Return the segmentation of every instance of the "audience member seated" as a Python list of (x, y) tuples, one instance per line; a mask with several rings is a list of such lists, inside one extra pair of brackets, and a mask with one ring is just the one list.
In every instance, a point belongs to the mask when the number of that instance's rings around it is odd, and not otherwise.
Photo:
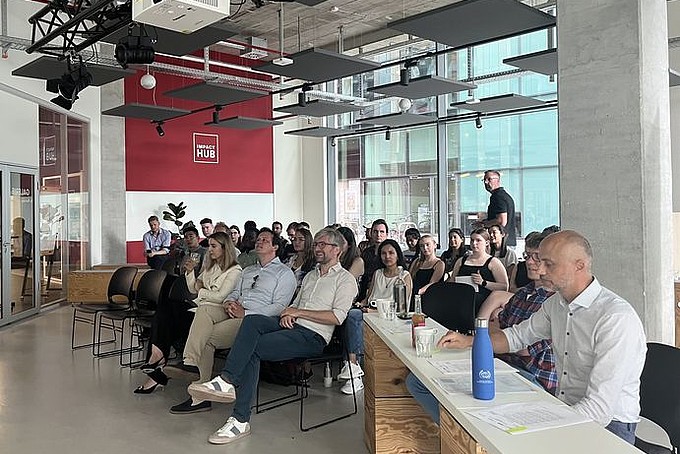
[(204, 238), (200, 243), (200, 245), (206, 248), (209, 246), (209, 238), (214, 232), (214, 228), (212, 219), (208, 218), (203, 218), (200, 222), (201, 227)]
[(354, 233), (349, 227), (340, 227), (336, 229), (344, 236), (346, 244), (346, 249), (341, 254), (340, 260), (343, 268), (350, 272), (358, 281), (364, 273), (364, 261), (360, 255), (359, 250), (356, 244)]
[(283, 237), (282, 232), (283, 234), (283, 228), (282, 223), (278, 221), (274, 221), (272, 224), (272, 230), (274, 234), (279, 236), (284, 247), (288, 243), (287, 239)]
[(316, 262), (312, 246), (313, 238), (308, 229), (297, 229), (293, 241), (293, 245), (296, 253), (288, 258), (285, 263), (289, 266), (295, 275), (297, 283), (297, 287), (295, 293), (295, 297), (300, 287), (301, 287), (304, 276), (316, 266)]
[(421, 235), (418, 229), (414, 228), (408, 228), (405, 232), (405, 239), (408, 249), (403, 252), (405, 265), (407, 269), (411, 266), (412, 262), (418, 257), (419, 253), (419, 249), (418, 245)]
[[(489, 319), (489, 327), (492, 332), (518, 324), (527, 319), (541, 308), (544, 302), (556, 292), (550, 289), (549, 284), (540, 279), (540, 261), (538, 257), (539, 244), (548, 235), (537, 232), (533, 232), (526, 236), (525, 248), (528, 255), (527, 266), (531, 282), (513, 295), (500, 291), (495, 291), (487, 298), (479, 312), (478, 317)], [(558, 384), (556, 368), (551, 339), (542, 339), (517, 352), (497, 355), (502, 359), (516, 368), (527, 379), (538, 384), (554, 395)], [(439, 403), (423, 383), (414, 374), (408, 374), (406, 381), (407, 387), (416, 400), (438, 425), (439, 423)]]
[(499, 225), (494, 224), (488, 228), (488, 230), (490, 237), (490, 254), (499, 259), (505, 268), (509, 276), (517, 263), (517, 257), (513, 249), (507, 247), (506, 242), (507, 238), (507, 234), (504, 227)]
[(256, 222), (252, 220), (249, 220), (244, 223), (244, 232), (248, 230), (258, 230)]
[[(188, 293), (196, 295), (193, 303), (200, 307), (204, 305), (221, 307), (221, 303), (233, 289), (241, 274), (241, 268), (236, 262), (230, 237), (224, 233), (218, 232), (209, 237), (208, 257), (203, 270), (197, 278), (194, 269), (200, 269), (202, 263), (200, 259), (196, 260), (191, 259), (191, 255), (186, 255), (183, 265)], [(147, 363), (140, 368), (149, 376), (146, 383), (134, 390), (135, 393), (148, 394), (152, 392), (159, 386), (167, 385), (167, 378), (162, 370), (166, 363), (170, 352), (170, 348), (176, 340), (186, 337), (194, 315), (187, 311), (192, 305), (184, 301), (169, 301), (159, 306), (154, 316)], [(195, 232), (191, 230), (185, 234), (188, 243), (197, 243), (198, 231), (194, 228)]]
[(348, 312), (345, 330), (349, 355), (349, 362), (345, 362), (337, 380), (348, 380), (341, 388), (341, 393), (352, 394), (352, 384), (350, 378), (350, 366), (351, 370), (351, 376), (354, 381), (354, 390), (360, 390), (364, 388), (362, 377), (364, 373), (359, 363), (359, 358), (363, 356), (363, 313), (370, 308), (370, 302), (379, 299), (394, 299), (393, 287), (400, 278), (406, 286), (406, 295), (411, 295), (412, 283), (411, 275), (405, 269), (405, 264), (402, 252), (398, 243), (391, 239), (387, 239), (379, 245), (378, 252), (381, 259), (381, 266), (375, 273), (368, 291), (367, 297)]
[(230, 235), (229, 227), (228, 227), (226, 223), (222, 221), (218, 221), (214, 226), (214, 232), (221, 232), (226, 233)]
[(445, 273), (451, 273), (454, 265), (457, 260), (465, 255), (465, 253), (470, 250), (465, 244), (465, 237), (462, 230), (458, 228), (451, 228), (448, 233), (448, 249), (441, 254), (440, 258), (445, 264)]
[(410, 271), (413, 281), (413, 289), (411, 301), (411, 310), (413, 310), (415, 295), (422, 295), (427, 289), (431, 285), (442, 280), (444, 273), (445, 263), (436, 257), (436, 242), (432, 236), (428, 235), (423, 235), (419, 241), (419, 246), (421, 251), (419, 256), (411, 265)]
[(241, 252), (244, 252), (240, 249), (242, 248), (241, 243), (241, 233), (239, 228), (237, 225), (233, 225), (229, 227), (229, 232), (231, 236), (232, 242), (237, 249)]
[(255, 250), (255, 244), (259, 231), (250, 229), (245, 231), (241, 239), (240, 248), (241, 253), (238, 255), (237, 260), (243, 269), (256, 263), (257, 263), (258, 257)]
[(160, 223), (157, 216), (153, 215), (148, 218), (148, 224), (150, 228), (143, 236), (144, 256), (146, 257), (147, 263), (151, 269), (162, 269), (164, 263), (167, 259), (170, 251), (171, 239), (171, 235), (169, 231), (160, 227)]
[[(256, 314), (276, 316), (291, 302), (296, 286), (295, 276), (289, 267), (281, 263), (276, 255), (280, 245), (279, 237), (275, 235), (266, 227), (258, 236), (255, 249), (260, 262), (244, 269), (239, 281), (221, 305), (206, 305), (198, 307), (186, 343), (183, 362), (175, 366), (169, 366), (167, 370), (176, 374), (190, 373), (201, 382), (209, 380), (212, 375), (215, 348), (223, 349), (231, 347), (242, 322), (247, 315)], [(176, 414), (184, 414), (210, 410), (211, 403), (191, 398), (171, 408), (170, 412)]]
[(372, 229), (371, 227), (367, 227), (363, 226), (365, 231), (364, 233), (365, 239), (358, 243), (358, 247), (361, 253), (362, 253), (362, 255), (366, 248), (372, 245)]
[(509, 292), (514, 293), (520, 288), (526, 286), (531, 281), (528, 276), (527, 265), (526, 260), (528, 256), (524, 252), (522, 261), (518, 261), (515, 267), (513, 267), (509, 275)]
[(295, 249), (294, 251), (293, 243), (297, 229), (299, 228), (299, 224), (296, 222), (291, 222), (288, 226), (286, 230), (288, 241), (284, 248), (283, 254), (281, 257), (283, 262), (292, 256), (296, 254)]
[(381, 265), (380, 258), (377, 253), (378, 246), (387, 238), (387, 234), (389, 229), (387, 223), (384, 219), (377, 219), (371, 225), (370, 244), (362, 252), (361, 257), (364, 263), (364, 272), (359, 284), (359, 293), (357, 299), (360, 301), (366, 298), (367, 291), (374, 273)]
[(493, 257), (488, 253), (490, 240), (487, 229), (480, 228), (473, 231), (470, 236), (470, 246), (471, 254), (468, 256), (464, 256), (455, 263), (449, 282), (456, 282), (458, 277), (470, 276), (471, 282), (477, 286), (477, 290), (475, 296), (475, 303), (478, 310), (491, 292), (496, 290), (507, 291), (508, 287), (508, 279), (505, 268), (498, 258)]
[[(544, 302), (539, 310), (522, 323), (489, 333), (495, 354), (518, 352), (540, 340), (552, 338), (555, 364), (559, 379), (556, 397), (568, 405), (576, 412), (599, 424), (630, 444), (634, 443), (637, 424), (640, 419), (640, 378), (646, 358), (646, 339), (641, 320), (632, 306), (622, 298), (600, 284), (592, 272), (593, 252), (588, 240), (577, 232), (568, 230), (549, 235), (541, 242), (539, 250), (541, 279), (553, 286), (557, 293)], [(450, 331), (438, 343), (439, 348), (468, 349), (473, 344), (473, 337)]]
[(234, 402), (232, 413), (224, 425), (207, 438), (209, 442), (215, 444), (226, 444), (250, 435), (251, 406), (258, 384), (259, 361), (279, 361), (316, 356), (322, 353), (332, 336), (335, 326), (342, 324), (357, 293), (356, 279), (339, 264), (339, 256), (345, 245), (344, 237), (335, 229), (323, 229), (314, 236), (315, 257), (319, 265), (317, 269), (307, 274), (296, 300), (277, 317), (254, 315), (245, 318), (221, 373), (209, 382), (192, 384), (188, 389), (194, 399), (221, 402)]

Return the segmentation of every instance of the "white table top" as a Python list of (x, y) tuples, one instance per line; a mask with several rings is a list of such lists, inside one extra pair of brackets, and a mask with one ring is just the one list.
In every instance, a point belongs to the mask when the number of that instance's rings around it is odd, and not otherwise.
[[(590, 422), (559, 428), (521, 434), (509, 434), (463, 412), (464, 409), (489, 407), (500, 404), (534, 401), (564, 404), (538, 386), (532, 385), (537, 391), (532, 393), (496, 394), (495, 400), (483, 401), (472, 398), (471, 391), (468, 395), (447, 393), (432, 379), (445, 376), (426, 359), (416, 357), (415, 350), (411, 345), (411, 335), (406, 322), (398, 319), (393, 323), (378, 318), (377, 314), (369, 313), (363, 315), (365, 321), (406, 366), (418, 377), (463, 428), (491, 454), (526, 454), (550, 452), (552, 454), (595, 453), (612, 453), (621, 454), (642, 452), (594, 422)], [(471, 349), (435, 351), (432, 360), (470, 359)], [(425, 325), (438, 328), (437, 340), (447, 330), (429, 317)]]

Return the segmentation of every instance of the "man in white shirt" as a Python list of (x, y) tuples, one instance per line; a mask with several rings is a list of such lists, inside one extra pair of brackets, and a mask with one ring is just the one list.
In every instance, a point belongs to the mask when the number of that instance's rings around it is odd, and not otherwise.
[(209, 382), (192, 384), (188, 390), (194, 399), (221, 402), (235, 402), (232, 414), (224, 425), (209, 437), (209, 442), (215, 444), (227, 444), (250, 434), (251, 403), (257, 388), (260, 361), (282, 361), (290, 359), (318, 356), (329, 342), (336, 326), (342, 324), (357, 292), (356, 279), (340, 265), (338, 258), (345, 245), (343, 234), (333, 229), (324, 229), (315, 234), (313, 246), (316, 260), (318, 264), (317, 269), (306, 274), (298, 295), (292, 305), (284, 310), (279, 317), (269, 317), (261, 315), (251, 315), (244, 319), (221, 374)]
[[(539, 246), (541, 279), (551, 285), (558, 292), (544, 302), (541, 308), (528, 319), (521, 323), (490, 334), (495, 353), (516, 352), (541, 339), (552, 338), (559, 384), (555, 395), (577, 411), (605, 427), (633, 445), (640, 410), (639, 401), (640, 376), (645, 362), (646, 340), (641, 321), (631, 305), (616, 294), (601, 286), (591, 272), (592, 250), (586, 238), (574, 231), (565, 230), (548, 236)], [(471, 347), (472, 337), (449, 331), (439, 342), (439, 347), (454, 348)]]

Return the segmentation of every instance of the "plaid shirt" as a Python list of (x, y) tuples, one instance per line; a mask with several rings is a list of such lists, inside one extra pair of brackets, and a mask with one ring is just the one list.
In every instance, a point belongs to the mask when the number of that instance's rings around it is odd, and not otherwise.
[[(544, 339), (526, 347), (530, 356), (521, 356), (517, 354), (511, 354), (499, 355), (502, 359), (511, 364), (522, 368), (533, 374), (539, 383), (548, 391), (554, 394), (559, 383), (555, 369), (555, 360), (551, 346), (551, 339)], [(524, 287), (520, 288), (505, 306), (498, 316), (499, 325), (501, 329), (517, 324), (527, 319), (541, 307), (543, 302), (553, 295), (554, 291), (549, 291), (541, 287), (536, 288), (534, 280)]]

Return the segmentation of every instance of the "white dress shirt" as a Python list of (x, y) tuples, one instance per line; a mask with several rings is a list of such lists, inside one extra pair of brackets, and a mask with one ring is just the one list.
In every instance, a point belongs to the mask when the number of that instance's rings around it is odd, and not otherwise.
[(615, 420), (626, 423), (638, 422), (640, 409), (639, 400), (640, 379), (646, 356), (646, 339), (640, 318), (629, 303), (604, 287), (594, 278), (591, 284), (568, 305), (558, 292), (544, 302), (540, 310), (523, 322), (503, 330), (508, 340), (511, 352), (516, 352), (541, 339), (552, 338), (559, 383), (556, 396), (577, 411), (604, 426)]

